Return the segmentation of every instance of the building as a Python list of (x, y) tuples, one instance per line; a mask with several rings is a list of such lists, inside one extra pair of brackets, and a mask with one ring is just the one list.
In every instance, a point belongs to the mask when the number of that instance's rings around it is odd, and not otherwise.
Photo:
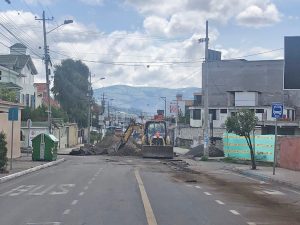
[[(208, 96), (210, 119), (210, 128), (216, 130), (220, 136), (225, 130), (225, 122), (228, 116), (232, 115), (240, 109), (249, 109), (254, 110), (259, 120), (258, 127), (258, 132), (265, 134), (270, 134), (274, 133), (275, 120), (272, 116), (272, 110), (271, 105), (275, 102), (282, 102), (284, 105), (284, 116), (278, 124), (279, 128), (278, 130), (279, 134), (292, 135), (299, 134), (300, 94), (298, 91), (291, 91), (283, 90), (283, 78), (284, 60), (266, 60), (258, 61), (236, 60), (215, 60), (203, 65), (202, 74), (205, 75), (207, 71)], [(190, 123), (191, 127), (202, 127), (204, 111), (202, 98), (202, 94), (195, 94), (194, 99), (198, 98), (197, 104), (191, 107), (191, 118)]]
[(21, 156), (21, 152), (20, 148), (21, 146), (20, 137), (21, 117), (21, 111), (22, 107), (21, 105), (17, 103), (13, 103), (5, 101), (0, 100), (0, 132), (4, 132), (6, 136), (7, 148), (8, 149), (7, 156), (9, 159), (11, 156), (11, 148), (12, 128), (12, 122), (8, 120), (8, 114), (9, 108), (14, 107), (18, 107), (19, 109), (18, 116), (18, 120), (14, 121), (13, 134), (13, 150), (12, 154), (13, 158), (17, 158)]
[(0, 55), (0, 83), (2, 83), (2, 87), (11, 88), (15, 89), (17, 93), (17, 101), (22, 104), (26, 106), (34, 108), (35, 106), (35, 89), (33, 85), (34, 83), (34, 76), (38, 73), (33, 63), (31, 56), (26, 54), (26, 47), (22, 44), (18, 43), (10, 46), (10, 54), (4, 55)]
[[(48, 106), (48, 99), (47, 88), (47, 84), (45, 83), (34, 83), (34, 85), (36, 96), (35, 106), (36, 108), (42, 105)], [(52, 107), (60, 108), (60, 106), (58, 102), (52, 98), (51, 97), (50, 102), (50, 103)]]

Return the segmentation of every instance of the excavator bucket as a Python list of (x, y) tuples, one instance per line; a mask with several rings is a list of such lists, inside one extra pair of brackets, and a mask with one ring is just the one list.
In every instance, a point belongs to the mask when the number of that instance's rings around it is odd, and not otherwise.
[(145, 158), (169, 158), (169, 159), (173, 158), (174, 153), (173, 150), (173, 146), (167, 145), (163, 146), (157, 145), (143, 145), (142, 148), (142, 156)]

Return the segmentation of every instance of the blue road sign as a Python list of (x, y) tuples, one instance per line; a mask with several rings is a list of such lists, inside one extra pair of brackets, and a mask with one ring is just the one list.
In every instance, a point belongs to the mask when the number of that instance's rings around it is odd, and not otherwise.
[(11, 107), (13, 108), (9, 108), (8, 119), (10, 121), (17, 121), (18, 119), (18, 111), (19, 111), (18, 107)]
[(272, 106), (272, 117), (275, 118), (282, 118), (283, 116), (283, 104), (281, 103), (273, 103)]

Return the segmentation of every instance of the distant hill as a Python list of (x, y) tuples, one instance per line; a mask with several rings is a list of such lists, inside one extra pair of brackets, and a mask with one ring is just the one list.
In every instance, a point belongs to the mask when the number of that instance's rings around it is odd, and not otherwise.
[(170, 101), (175, 100), (178, 93), (182, 94), (184, 100), (193, 100), (193, 93), (201, 91), (201, 88), (192, 87), (186, 88), (173, 89), (156, 87), (137, 87), (122, 85), (115, 85), (111, 86), (97, 89), (94, 90), (94, 95), (97, 101), (100, 102), (102, 97), (103, 92), (105, 94), (105, 98), (110, 99), (114, 99), (112, 102), (113, 107), (117, 107), (119, 109), (129, 110), (129, 112), (140, 112), (155, 113), (157, 109), (164, 109), (164, 101), (159, 97), (167, 97), (167, 109)]

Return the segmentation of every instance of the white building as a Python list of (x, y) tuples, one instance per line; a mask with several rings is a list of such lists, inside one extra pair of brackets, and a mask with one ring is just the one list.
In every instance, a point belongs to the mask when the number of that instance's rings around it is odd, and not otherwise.
[(35, 96), (34, 77), (37, 73), (37, 71), (30, 56), (31, 55), (26, 55), (26, 48), (23, 44), (17, 43), (10, 47), (10, 54), (6, 55), (0, 55), (0, 83), (4, 86), (9, 88), (13, 87), (18, 90), (18, 99), (21, 104), (34, 108), (35, 106)]

